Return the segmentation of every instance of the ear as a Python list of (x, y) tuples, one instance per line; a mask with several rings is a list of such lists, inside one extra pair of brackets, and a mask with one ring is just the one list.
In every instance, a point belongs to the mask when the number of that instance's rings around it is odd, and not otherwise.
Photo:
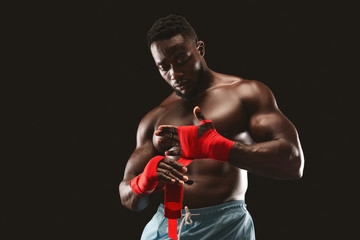
[(205, 53), (205, 45), (203, 41), (198, 41), (197, 44), (197, 51), (199, 52), (200, 56), (204, 57)]

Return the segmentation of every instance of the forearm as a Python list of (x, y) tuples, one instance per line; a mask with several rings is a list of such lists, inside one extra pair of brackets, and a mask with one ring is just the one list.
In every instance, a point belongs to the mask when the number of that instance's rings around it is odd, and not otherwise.
[(141, 211), (145, 209), (148, 205), (149, 204), (149, 200), (148, 196), (142, 197), (140, 197), (134, 193), (134, 192), (130, 186), (130, 181), (122, 181), (119, 186), (120, 197), (121, 199), (122, 205), (133, 211)]
[(302, 175), (303, 156), (300, 147), (295, 146), (295, 145), (284, 140), (273, 140), (266, 142), (250, 145), (246, 145), (239, 142), (235, 142), (229, 154), (228, 162), (240, 168), (247, 170), (252, 173), (263, 176), (276, 179), (299, 179)]

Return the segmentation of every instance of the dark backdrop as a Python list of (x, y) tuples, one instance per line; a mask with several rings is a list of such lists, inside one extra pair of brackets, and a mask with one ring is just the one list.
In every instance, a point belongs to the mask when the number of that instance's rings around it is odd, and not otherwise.
[(354, 16), (350, 5), (323, 1), (246, 1), (218, 1), (214, 3), (193, 1), (155, 1), (150, 3), (109, 1), (18, 3), (3, 9), (10, 14), (5, 22), (9, 32), (5, 37), (11, 41), (10, 54), (6, 62), (11, 63), (9, 80), (11, 92), (4, 102), (10, 113), (6, 115), (12, 122), (6, 148), (11, 153), (4, 161), (3, 187), (1, 219), (6, 239), (138, 239), (144, 226), (155, 210), (156, 205), (141, 213), (134, 213), (122, 207), (119, 197), (118, 188), (128, 158), (134, 149), (137, 126), (143, 115), (156, 106), (171, 92), (157, 72), (146, 43), (146, 31), (156, 19), (171, 13), (180, 13), (188, 19), (206, 45), (206, 59), (210, 68), (216, 71), (262, 81), (270, 87), (276, 96), (279, 107), (298, 128), (306, 160), (304, 175), (300, 181), (276, 181), (249, 174), (249, 188), (246, 201), (255, 223), (257, 239), (348, 239), (355, 230), (355, 222), (349, 217), (356, 212), (354, 162), (358, 160), (355, 154), (355, 109), (351, 106), (356, 76), (348, 73), (357, 65), (351, 60)]

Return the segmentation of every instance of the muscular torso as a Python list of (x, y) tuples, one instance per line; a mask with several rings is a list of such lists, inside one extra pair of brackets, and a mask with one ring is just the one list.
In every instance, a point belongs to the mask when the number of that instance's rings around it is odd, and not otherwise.
[[(175, 125), (179, 126), (186, 125), (197, 125), (198, 123), (192, 112), (195, 106), (199, 106), (206, 117), (212, 120), (217, 131), (223, 136), (229, 139), (239, 141), (248, 144), (252, 142), (251, 138), (247, 132), (249, 120), (244, 106), (238, 93), (233, 90), (235, 85), (240, 84), (242, 80), (237, 79), (225, 79), (225, 83), (208, 89), (192, 101), (184, 101), (172, 95), (163, 103), (163, 109), (154, 126), (154, 130), (161, 125)], [(190, 208), (196, 208), (209, 206), (219, 204), (230, 201), (244, 199), (247, 186), (247, 172), (229, 164), (210, 159), (199, 159), (193, 161), (188, 167), (187, 175), (190, 179), (184, 186), (184, 199), (183, 203)], [(153, 144), (158, 151), (163, 153), (157, 142), (157, 138), (154, 134), (153, 139)]]

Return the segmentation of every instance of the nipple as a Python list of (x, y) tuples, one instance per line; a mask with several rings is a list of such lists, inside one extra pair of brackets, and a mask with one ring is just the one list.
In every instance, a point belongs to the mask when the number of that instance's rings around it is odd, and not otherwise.
[(189, 180), (185, 182), (186, 184), (191, 185), (195, 182), (191, 180)]

